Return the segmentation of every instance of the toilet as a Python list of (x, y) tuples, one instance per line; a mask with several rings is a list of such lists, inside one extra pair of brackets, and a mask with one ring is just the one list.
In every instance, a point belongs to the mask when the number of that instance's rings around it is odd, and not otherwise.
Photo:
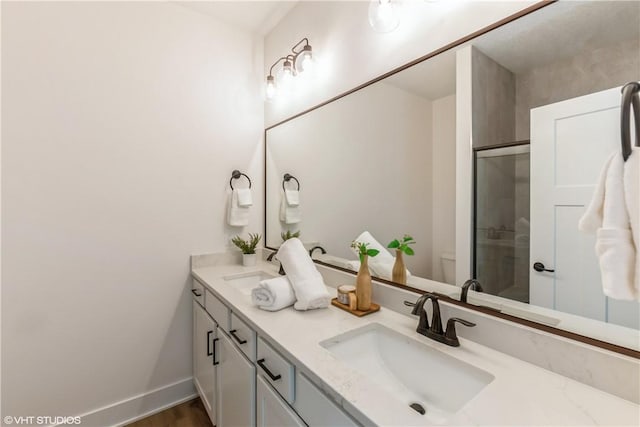
[(444, 282), (449, 283), (447, 284), (455, 285), (455, 277), (456, 273), (455, 264), (455, 254), (453, 253), (445, 252), (441, 254), (441, 263), (443, 271), (444, 278)]

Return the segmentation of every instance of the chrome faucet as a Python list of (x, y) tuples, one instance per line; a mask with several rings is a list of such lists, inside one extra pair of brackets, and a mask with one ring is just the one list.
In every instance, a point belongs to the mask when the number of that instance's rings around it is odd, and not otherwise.
[[(273, 252), (267, 257), (266, 261), (270, 262), (274, 260), (275, 255), (277, 255), (278, 250), (277, 250)], [(280, 263), (279, 269), (278, 273), (281, 275), (285, 275), (286, 274), (284, 270), (281, 261)], [(276, 258), (275, 258), (276, 260), (278, 259)]]
[[(421, 334), (427, 337), (450, 346), (458, 347), (460, 344), (456, 333), (455, 324), (457, 322), (468, 327), (473, 327), (475, 324), (459, 318), (453, 317), (448, 320), (447, 324), (446, 331), (443, 331), (440, 309), (437, 296), (430, 293), (425, 293), (414, 303), (405, 300), (404, 304), (413, 308), (411, 314), (415, 315), (419, 315), (419, 322), (416, 331)], [(431, 322), (429, 323), (424, 305), (427, 300), (431, 300), (433, 312)]]
[(460, 299), (461, 302), (467, 303), (468, 292), (470, 288), (476, 291), (477, 292), (483, 292), (483, 289), (480, 283), (480, 282), (475, 279), (469, 279), (462, 285), (462, 289)]

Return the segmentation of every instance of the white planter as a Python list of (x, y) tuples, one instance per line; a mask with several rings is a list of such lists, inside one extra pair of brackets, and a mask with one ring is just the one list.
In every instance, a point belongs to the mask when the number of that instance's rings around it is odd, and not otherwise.
[(251, 266), (255, 266), (257, 263), (257, 254), (243, 254), (242, 256), (243, 266), (249, 267)]

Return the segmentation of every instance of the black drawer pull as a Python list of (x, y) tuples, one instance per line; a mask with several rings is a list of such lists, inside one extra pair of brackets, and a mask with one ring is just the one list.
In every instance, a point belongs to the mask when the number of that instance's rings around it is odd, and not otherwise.
[(211, 333), (212, 335), (213, 331), (208, 331), (207, 334), (207, 356), (212, 356), (213, 354), (210, 347), (211, 339)]
[(247, 340), (242, 339), (237, 336), (237, 329), (236, 329), (229, 331), (229, 332), (234, 339), (241, 345), (247, 343)]
[(196, 289), (192, 289), (191, 292), (197, 297), (203, 296), (202, 295), (202, 293), (198, 292), (198, 290)]
[(216, 342), (219, 341), (219, 338), (215, 338), (213, 341), (213, 354), (212, 352), (213, 358), (212, 356), (214, 366), (218, 365), (221, 362), (217, 361), (216, 360)]
[(275, 375), (269, 370), (265, 364), (265, 358), (258, 360), (257, 363), (265, 372), (270, 378), (272, 381), (276, 381), (281, 379), (281, 374)]

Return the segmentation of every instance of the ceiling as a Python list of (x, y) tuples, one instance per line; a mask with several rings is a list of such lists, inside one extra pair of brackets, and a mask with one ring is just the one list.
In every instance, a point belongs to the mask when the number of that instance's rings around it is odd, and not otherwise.
[(270, 1), (262, 0), (252, 1), (237, 0), (233, 1), (175, 1), (174, 3), (215, 18), (230, 25), (234, 26), (258, 35), (265, 35), (271, 31), (278, 23), (298, 2), (298, 0), (276, 1)]

